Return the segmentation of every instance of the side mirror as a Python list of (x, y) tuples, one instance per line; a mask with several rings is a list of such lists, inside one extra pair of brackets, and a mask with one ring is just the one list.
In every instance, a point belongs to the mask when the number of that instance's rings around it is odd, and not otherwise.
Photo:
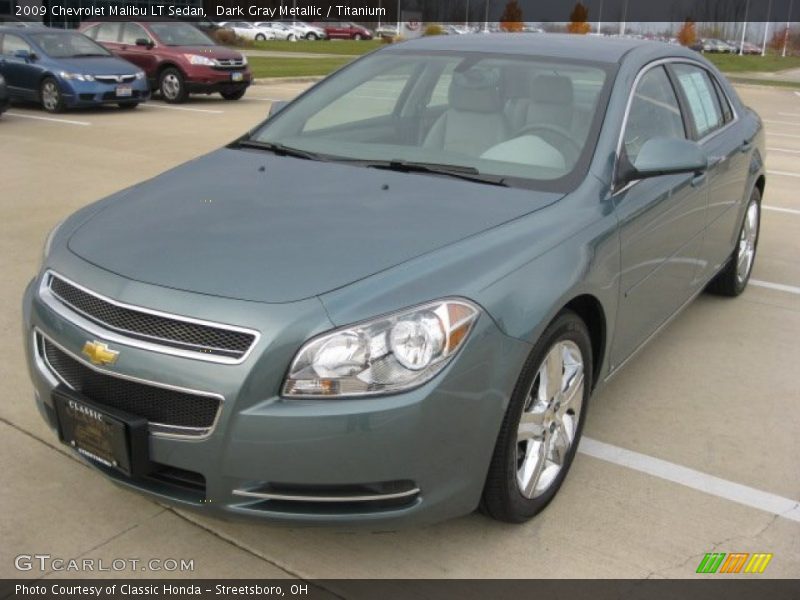
[(135, 42), (135, 45), (141, 47), (145, 47), (149, 49), (153, 47), (153, 43), (150, 39), (144, 38), (137, 38)]
[(283, 100), (279, 100), (277, 101), (273, 101), (270, 107), (268, 117), (271, 118), (279, 112), (289, 104), (289, 101)]
[(708, 166), (708, 158), (699, 145), (693, 141), (675, 138), (657, 137), (646, 140), (632, 164), (621, 165), (618, 178), (623, 185), (631, 181), (665, 175), (684, 173), (698, 173), (706, 170)]
[(31, 61), (36, 60), (37, 57), (35, 53), (27, 50), (20, 49), (14, 51), (13, 56), (20, 59), (27, 61)]

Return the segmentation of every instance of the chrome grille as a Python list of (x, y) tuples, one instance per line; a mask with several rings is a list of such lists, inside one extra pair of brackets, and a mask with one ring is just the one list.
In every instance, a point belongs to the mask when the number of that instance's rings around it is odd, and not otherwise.
[(117, 409), (147, 419), (153, 431), (192, 436), (202, 436), (207, 434), (215, 424), (222, 402), (220, 397), (202, 395), (148, 384), (97, 371), (70, 355), (41, 334), (37, 334), (38, 351), (48, 367), (62, 382), (72, 389), (81, 393), (98, 405)]
[(135, 75), (95, 75), (94, 78), (97, 81), (105, 83), (127, 83), (131, 82), (135, 80)]
[(229, 59), (216, 59), (217, 67), (224, 68), (241, 68), (245, 66), (244, 59), (242, 58), (233, 58)]
[(254, 332), (242, 331), (222, 326), (209, 325), (182, 319), (176, 316), (164, 316), (133, 307), (126, 306), (102, 297), (77, 286), (54, 274), (51, 274), (48, 286), (51, 293), (60, 303), (103, 327), (119, 333), (125, 336), (175, 348), (196, 352), (201, 354), (241, 360), (257, 340)]

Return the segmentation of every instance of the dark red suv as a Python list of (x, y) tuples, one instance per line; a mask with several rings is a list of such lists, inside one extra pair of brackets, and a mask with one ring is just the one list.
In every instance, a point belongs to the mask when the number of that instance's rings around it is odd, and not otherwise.
[(351, 22), (326, 21), (322, 22), (316, 22), (311, 25), (315, 26), (324, 30), (328, 39), (335, 39), (370, 40), (374, 36), (373, 32), (366, 28)]
[(237, 100), (243, 97), (252, 77), (245, 57), (237, 52), (219, 45), (193, 25), (184, 22), (126, 21), (108, 21), (104, 22), (86, 22), (80, 27), (83, 33), (98, 42), (116, 55), (138, 66), (146, 72), (152, 90), (158, 90), (165, 102), (176, 103), (184, 102), (190, 93), (210, 94), (219, 93), (227, 100)]

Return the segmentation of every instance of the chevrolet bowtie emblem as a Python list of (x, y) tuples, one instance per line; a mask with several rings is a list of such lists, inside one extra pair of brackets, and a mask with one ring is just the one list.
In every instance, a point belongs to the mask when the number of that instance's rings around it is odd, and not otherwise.
[(119, 351), (110, 350), (105, 343), (94, 341), (87, 341), (84, 346), (82, 352), (94, 365), (111, 365), (115, 363), (119, 355)]

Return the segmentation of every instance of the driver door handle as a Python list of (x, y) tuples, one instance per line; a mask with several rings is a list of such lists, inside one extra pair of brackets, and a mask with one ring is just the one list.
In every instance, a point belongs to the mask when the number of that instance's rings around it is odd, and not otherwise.
[(691, 182), (691, 186), (695, 188), (701, 186), (707, 177), (707, 171), (702, 172), (697, 174), (692, 178)]

